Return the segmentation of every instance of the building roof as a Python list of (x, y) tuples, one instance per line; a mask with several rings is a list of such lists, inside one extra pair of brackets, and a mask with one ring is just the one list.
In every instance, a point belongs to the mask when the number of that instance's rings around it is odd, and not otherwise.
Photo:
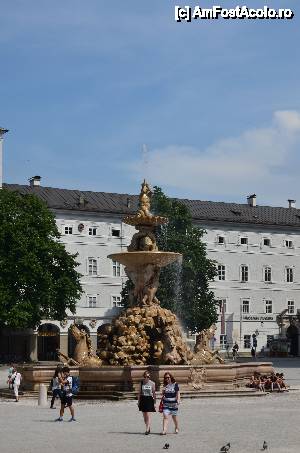
[[(3, 184), (4, 188), (24, 194), (35, 194), (45, 202), (50, 209), (74, 210), (125, 215), (136, 211), (138, 204), (138, 195), (121, 194), (113, 193), (72, 190), (47, 187), (12, 184)], [(246, 224), (253, 224), (281, 226), (300, 226), (300, 209), (279, 207), (263, 206), (257, 206), (253, 207), (246, 204), (180, 199), (190, 210), (194, 221), (223, 222)]]

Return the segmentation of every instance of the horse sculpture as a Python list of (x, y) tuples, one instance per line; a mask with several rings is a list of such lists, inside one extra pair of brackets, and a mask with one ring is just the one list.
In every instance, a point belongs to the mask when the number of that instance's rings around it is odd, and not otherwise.
[(76, 345), (73, 359), (65, 355), (58, 350), (57, 351), (58, 357), (71, 366), (77, 366), (98, 367), (102, 365), (102, 361), (96, 355), (93, 350), (90, 337), (84, 329), (80, 329), (73, 323), (70, 328), (71, 333), (76, 341)]
[(214, 324), (210, 327), (202, 331), (197, 335), (196, 340), (196, 344), (194, 350), (194, 357), (191, 364), (207, 364), (220, 363), (224, 363), (224, 361), (221, 357), (218, 350), (212, 351), (209, 346), (209, 342), (214, 336), (216, 329), (216, 325)]

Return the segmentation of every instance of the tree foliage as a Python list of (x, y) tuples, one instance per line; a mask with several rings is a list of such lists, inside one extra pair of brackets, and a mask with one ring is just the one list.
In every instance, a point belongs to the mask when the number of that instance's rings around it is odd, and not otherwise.
[(0, 325), (16, 329), (21, 328), (35, 328), (42, 319), (52, 319), (61, 320), (66, 317), (66, 311), (75, 312), (76, 301), (81, 295), (80, 275), (76, 270), (77, 265), (76, 256), (69, 254), (65, 249), (64, 245), (59, 242), (60, 235), (57, 229), (53, 215), (42, 201), (34, 195), (23, 195), (19, 193), (1, 189), (0, 194)]
[[(216, 305), (213, 292), (209, 288), (209, 281), (214, 279), (216, 275), (216, 267), (213, 261), (207, 258), (206, 251), (206, 246), (203, 240), (204, 231), (193, 225), (190, 211), (182, 202), (166, 197), (160, 188), (155, 187), (152, 199), (152, 212), (157, 215), (167, 216), (169, 220), (168, 224), (157, 228), (156, 233), (158, 250), (182, 253), (182, 261), (166, 267), (161, 270), (160, 279), (160, 286), (157, 292), (157, 296), (161, 303), (162, 307), (167, 308), (175, 312), (183, 324), (185, 328), (193, 332), (198, 332), (210, 326), (217, 321)], [(123, 289), (122, 295), (125, 306), (128, 302), (128, 293), (132, 285), (129, 281)]]

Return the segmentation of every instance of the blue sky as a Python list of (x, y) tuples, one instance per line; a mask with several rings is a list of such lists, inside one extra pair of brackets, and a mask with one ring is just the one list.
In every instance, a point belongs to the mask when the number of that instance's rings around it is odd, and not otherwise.
[[(46, 1), (0, 0), (1, 13), (0, 22), (0, 126), (11, 129), (4, 142), (4, 181), (24, 184), (34, 174), (42, 175), (42, 185), (85, 190), (137, 193), (141, 178), (147, 176), (152, 184), (160, 185), (169, 195), (189, 198), (243, 202), (248, 194), (256, 192), (259, 204), (286, 205), (286, 198), (300, 199), (299, 171), (300, 119), (300, 70), (299, 49), (300, 35), (300, 8), (297, 0), (246, 0), (240, 3), (250, 6), (291, 7), (296, 14), (292, 21), (198, 21), (191, 23), (175, 23), (174, 6), (178, 1), (165, 0), (139, 1), (132, 0)], [(229, 0), (216, 2), (205, 0), (200, 6), (216, 4), (235, 6), (240, 2)], [(146, 167), (143, 171), (143, 143), (148, 147)]]

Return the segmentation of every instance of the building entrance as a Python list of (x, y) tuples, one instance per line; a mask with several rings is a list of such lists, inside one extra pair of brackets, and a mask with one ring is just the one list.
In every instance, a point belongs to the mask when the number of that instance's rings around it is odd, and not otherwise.
[(38, 337), (38, 342), (37, 346), (38, 354), (38, 361), (54, 361), (58, 360), (56, 350), (60, 348), (60, 331), (58, 327), (53, 324), (48, 323), (40, 326), (37, 333)]
[(299, 339), (298, 330), (296, 326), (294, 325), (290, 325), (287, 330), (286, 335), (290, 342), (290, 355), (294, 356), (298, 356), (299, 350), (299, 344), (298, 346)]

